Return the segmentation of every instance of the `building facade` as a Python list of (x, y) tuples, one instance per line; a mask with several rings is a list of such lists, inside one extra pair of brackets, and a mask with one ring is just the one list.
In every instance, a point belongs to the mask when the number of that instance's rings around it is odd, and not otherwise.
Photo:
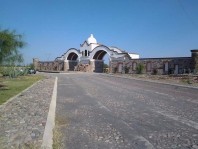
[(40, 71), (57, 72), (77, 71), (92, 72), (103, 72), (104, 57), (107, 53), (109, 57), (109, 73), (137, 73), (137, 68), (141, 65), (143, 69), (143, 73), (154, 74), (172, 74), (193, 73), (191, 72), (198, 73), (198, 50), (191, 50), (191, 57), (184, 57), (162, 58), (139, 58), (139, 55), (134, 53), (129, 53), (116, 47), (112, 47), (106, 46), (102, 44), (97, 43), (97, 41), (91, 33), (90, 37), (81, 44), (79, 49), (73, 48), (68, 49), (62, 56), (58, 57), (53, 61), (39, 61), (37, 58), (33, 59), (33, 63), (36, 70)]

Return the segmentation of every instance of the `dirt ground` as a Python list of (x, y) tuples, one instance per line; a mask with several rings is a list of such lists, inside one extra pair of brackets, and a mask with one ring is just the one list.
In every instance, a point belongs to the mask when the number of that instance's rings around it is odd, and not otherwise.
[(189, 86), (198, 87), (198, 75), (184, 74), (186, 75), (181, 74), (183, 75), (155, 75), (139, 74), (115, 74), (118, 75), (123, 75), (128, 77), (135, 78), (143, 80), (149, 80), (159, 82), (174, 84), (184, 85)]

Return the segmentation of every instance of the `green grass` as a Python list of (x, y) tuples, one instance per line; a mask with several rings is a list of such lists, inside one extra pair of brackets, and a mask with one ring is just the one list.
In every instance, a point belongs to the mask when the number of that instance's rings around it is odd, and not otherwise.
[(9, 78), (5, 78), (0, 76), (0, 84), (6, 85), (6, 87), (0, 88), (0, 105), (2, 104), (12, 97), (16, 95), (25, 89), (30, 86), (37, 81), (43, 79), (43, 76), (37, 75), (29, 75), (27, 76), (22, 76), (15, 78), (11, 79)]

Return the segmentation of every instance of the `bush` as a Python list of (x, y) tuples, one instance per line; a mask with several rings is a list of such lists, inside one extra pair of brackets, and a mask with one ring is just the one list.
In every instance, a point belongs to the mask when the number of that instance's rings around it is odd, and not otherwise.
[(1, 67), (0, 70), (0, 74), (1, 72), (2, 76), (9, 76), (9, 71), (10, 73), (11, 69), (10, 67)]
[(27, 67), (23, 68), (23, 69), (19, 67), (16, 67), (9, 66), (5, 67), (1, 67), (0, 69), (0, 73), (4, 76), (9, 76), (11, 78), (15, 78), (19, 76), (23, 76), (28, 74), (28, 70), (29, 71)]
[(35, 69), (33, 64), (32, 62), (29, 66), (30, 69)]
[(136, 70), (137, 75), (138, 74), (142, 74), (144, 70), (144, 65), (140, 63), (140, 64), (137, 65)]
[(126, 74), (130, 73), (129, 72), (129, 69), (126, 65), (124, 68)]
[(170, 68), (169, 67), (168, 74), (174, 74), (174, 69)]
[(152, 72), (153, 75), (157, 75), (158, 71), (155, 67), (153, 70), (153, 74)]

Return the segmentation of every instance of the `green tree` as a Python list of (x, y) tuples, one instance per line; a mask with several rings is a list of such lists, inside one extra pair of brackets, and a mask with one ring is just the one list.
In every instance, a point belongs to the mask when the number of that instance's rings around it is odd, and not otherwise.
[(24, 47), (25, 43), (22, 40), (22, 35), (16, 33), (15, 31), (3, 30), (0, 29), (0, 65), (3, 64), (7, 64), (12, 65), (18, 62), (20, 62), (19, 63), (23, 61), (23, 59), (22, 55), (19, 51), (19, 49)]
[[(20, 73), (16, 73), (16, 65), (17, 65), (23, 62), (23, 57), (19, 50), (19, 49), (24, 47), (25, 43), (26, 42), (22, 41), (22, 35), (18, 34), (14, 31), (7, 30), (1, 30), (0, 28), (0, 69), (2, 69), (1, 72), (5, 72), (11, 77), (15, 77)], [(6, 66), (7, 67), (2, 67), (2, 65)]]

